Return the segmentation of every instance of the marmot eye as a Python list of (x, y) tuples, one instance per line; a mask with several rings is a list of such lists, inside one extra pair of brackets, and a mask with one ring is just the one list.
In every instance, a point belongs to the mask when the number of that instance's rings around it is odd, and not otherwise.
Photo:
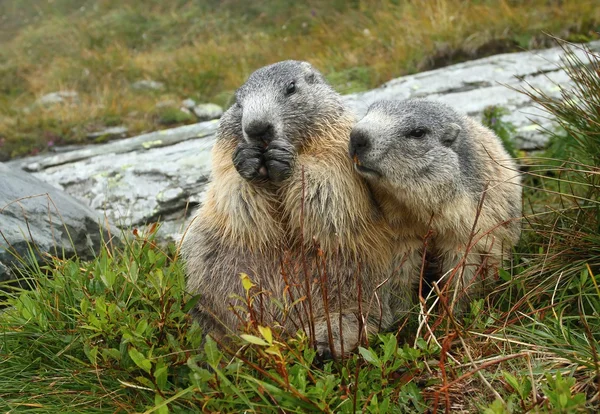
[(294, 81), (293, 81), (289, 83), (286, 88), (286, 95), (290, 95), (296, 92), (296, 85)]
[(422, 138), (426, 133), (427, 132), (423, 129), (421, 128), (418, 128), (414, 129), (409, 132), (409, 136), (416, 138)]

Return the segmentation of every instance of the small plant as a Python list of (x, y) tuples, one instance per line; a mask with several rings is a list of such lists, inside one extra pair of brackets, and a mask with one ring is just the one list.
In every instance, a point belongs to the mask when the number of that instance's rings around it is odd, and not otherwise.
[(368, 89), (374, 82), (370, 79), (374, 76), (373, 69), (369, 67), (355, 67), (347, 69), (338, 72), (334, 71), (327, 75), (328, 82), (335, 88), (342, 93), (346, 94), (350, 93), (361, 92)]
[(159, 109), (157, 115), (157, 122), (162, 125), (172, 125), (191, 122), (195, 120), (195, 117), (191, 114), (183, 111), (175, 107), (171, 107), (167, 106)]
[(528, 401), (531, 395), (532, 390), (532, 386), (531, 381), (529, 377), (523, 377), (519, 378), (509, 373), (510, 372), (503, 371), (502, 374), (506, 382), (518, 396), (523, 409), (526, 409)]
[(505, 148), (513, 158), (517, 158), (517, 149), (514, 142), (514, 138), (516, 131), (516, 129), (512, 123), (504, 121), (502, 118), (509, 113), (505, 108), (496, 106), (489, 106), (484, 109), (482, 123), (496, 133), (496, 134), (501, 140)]
[(548, 400), (549, 406), (553, 413), (562, 413), (585, 412), (587, 411), (585, 407), (586, 399), (585, 394), (581, 393), (573, 394), (571, 389), (575, 384), (576, 380), (571, 377), (563, 377), (559, 371), (554, 377), (550, 373), (546, 374), (546, 385), (541, 388)]
[(0, 344), (0, 354), (8, 363), (2, 369), (0, 400), (11, 410), (25, 405), (41, 408), (57, 407), (57, 411), (81, 412), (102, 407), (107, 397), (124, 411), (145, 410), (183, 391), (189, 371), (186, 361), (197, 353), (203, 336), (197, 325), (191, 324), (187, 312), (183, 274), (180, 263), (155, 246), (152, 232), (146, 236), (139, 235), (121, 250), (104, 249), (95, 261), (87, 263), (76, 259), (63, 261), (56, 259), (33, 275), (31, 290), (17, 291), (8, 300), (9, 308), (0, 315), (3, 335)]
[[(7, 309), (0, 314), (0, 409), (11, 411), (27, 407), (47, 412), (185, 412), (201, 410), (208, 412), (274, 411), (297, 412), (424, 412), (427, 405), (413, 379), (425, 373), (424, 360), (436, 356), (438, 349), (420, 341), (415, 349), (407, 345), (399, 346), (396, 334), (382, 335), (371, 348), (361, 348), (360, 353), (337, 361), (321, 362), (304, 333), (291, 338), (279, 338), (277, 330), (270, 327), (249, 325), (241, 336), (218, 342), (204, 335), (187, 313), (197, 303), (198, 297), (190, 297), (185, 291), (184, 273), (173, 245), (163, 250), (154, 241), (156, 228), (150, 228), (145, 235), (136, 230), (121, 247), (105, 248), (91, 262), (55, 259), (45, 267), (28, 269), (32, 289), (7, 292)], [(241, 280), (248, 293), (253, 286), (247, 275)]]

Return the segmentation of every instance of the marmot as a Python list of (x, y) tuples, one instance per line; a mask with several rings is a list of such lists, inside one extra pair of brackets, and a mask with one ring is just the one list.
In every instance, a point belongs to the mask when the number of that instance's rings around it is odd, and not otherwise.
[(520, 176), (514, 160), (507, 153), (498, 137), (490, 130), (471, 118), (459, 114), (445, 104), (424, 100), (382, 101), (373, 104), (363, 119), (356, 124), (351, 134), (349, 154), (354, 161), (356, 170), (368, 180), (388, 222), (394, 230), (403, 246), (411, 240), (422, 240), (429, 230), (433, 230), (428, 256), (439, 265), (438, 275), (452, 280), (460, 311), (483, 286), (482, 281), (495, 272), (520, 237), (521, 197)]
[[(340, 95), (329, 86), (321, 74), (307, 62), (284, 61), (258, 69), (236, 93), (236, 101), (221, 120), (217, 142), (213, 151), (213, 180), (204, 205), (199, 211), (184, 241), (183, 252), (187, 264), (188, 288), (202, 295), (199, 309), (202, 320), (213, 314), (212, 323), (204, 323), (208, 330), (218, 334), (217, 318), (233, 331), (239, 325), (236, 317), (227, 307), (233, 295), (244, 296), (238, 277), (240, 272), (248, 273), (263, 291), (274, 295), (273, 302), (300, 300), (293, 311), (283, 315), (282, 305), (269, 307), (262, 314), (266, 324), (277, 322), (288, 328), (301, 328), (316, 342), (319, 352), (326, 352), (332, 342), (334, 354), (350, 352), (358, 345), (361, 329), (372, 332), (390, 325), (393, 317), (385, 293), (375, 291), (390, 277), (391, 249), (391, 230), (376, 207), (365, 182), (354, 170), (352, 162), (347, 156), (348, 141), (355, 119), (342, 103)], [(395, 306), (409, 306), (411, 299), (407, 298)]]

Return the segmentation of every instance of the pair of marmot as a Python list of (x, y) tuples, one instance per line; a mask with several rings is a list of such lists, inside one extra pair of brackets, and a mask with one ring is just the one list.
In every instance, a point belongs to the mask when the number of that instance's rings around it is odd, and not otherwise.
[[(434, 262), (439, 265), (439, 277), (460, 263), (466, 270), (454, 279), (470, 286), (481, 267), (497, 267), (504, 252), (514, 244), (519, 234), (520, 190), (514, 164), (492, 132), (442, 105), (424, 101), (381, 102), (372, 106), (365, 118), (356, 124), (353, 116), (319, 72), (306, 62), (284, 61), (256, 70), (236, 93), (236, 102), (222, 117), (213, 154), (213, 178), (205, 201), (190, 226), (183, 242), (183, 255), (187, 263), (188, 289), (201, 295), (197, 311), (205, 332), (219, 336), (250, 320), (259, 324), (279, 325), (292, 334), (300, 328), (312, 339), (321, 353), (330, 349), (336, 355), (353, 350), (360, 342), (361, 335), (387, 328), (412, 307), (420, 275), (424, 234), (433, 229)], [(257, 286), (246, 292), (238, 279), (245, 272)]]

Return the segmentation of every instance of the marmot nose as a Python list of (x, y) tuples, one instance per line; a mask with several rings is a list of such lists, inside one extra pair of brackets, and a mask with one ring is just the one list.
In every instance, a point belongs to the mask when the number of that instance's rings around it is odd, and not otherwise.
[(273, 131), (274, 131), (273, 125), (269, 122), (264, 120), (254, 120), (245, 125), (244, 131), (250, 139), (257, 140), (261, 140), (267, 142), (269, 142), (273, 140), (274, 135)]
[(358, 129), (354, 129), (350, 135), (350, 143), (349, 148), (350, 156), (352, 157), (355, 155), (360, 155), (364, 153), (370, 149), (371, 145), (370, 140), (368, 134), (364, 131)]

